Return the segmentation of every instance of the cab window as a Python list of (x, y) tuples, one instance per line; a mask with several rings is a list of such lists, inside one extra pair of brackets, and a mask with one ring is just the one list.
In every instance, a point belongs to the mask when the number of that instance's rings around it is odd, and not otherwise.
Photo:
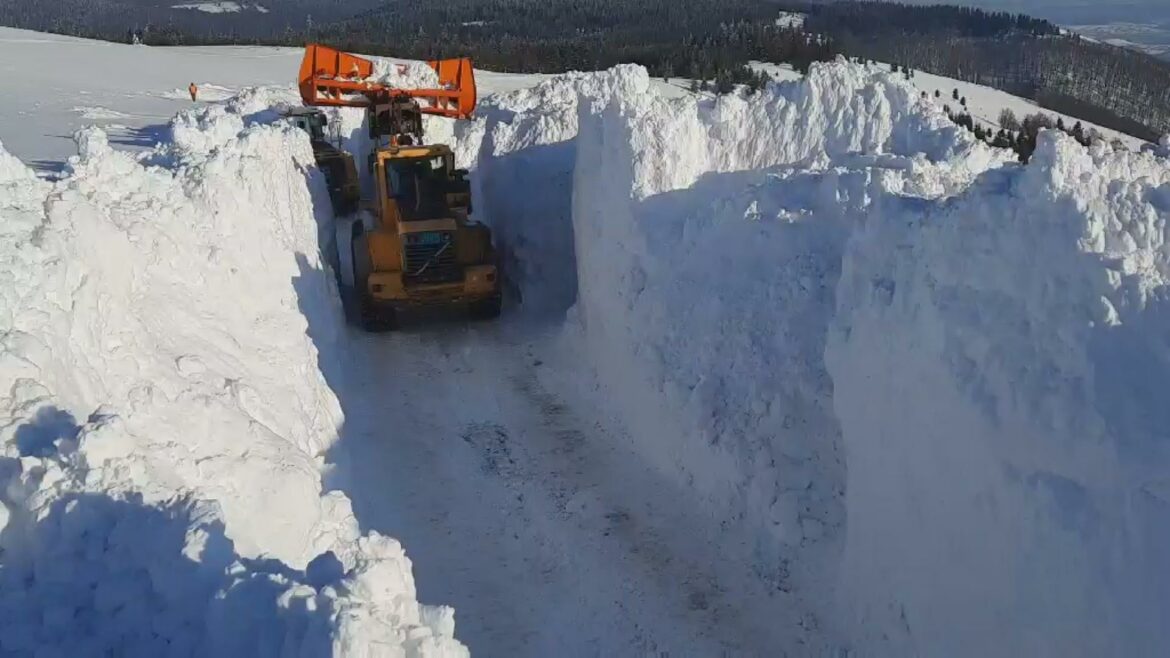
[(446, 205), (447, 173), (445, 158), (441, 155), (427, 158), (409, 158), (391, 159), (386, 161), (386, 181), (389, 193), (396, 202), (403, 219), (408, 221), (441, 218), (447, 216), (449, 211)]

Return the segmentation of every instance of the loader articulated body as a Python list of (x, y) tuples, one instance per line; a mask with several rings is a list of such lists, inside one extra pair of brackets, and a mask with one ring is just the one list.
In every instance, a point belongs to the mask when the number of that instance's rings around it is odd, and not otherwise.
[(472, 206), (467, 172), (456, 168), (452, 149), (444, 144), (425, 144), (422, 118), (424, 114), (466, 119), (475, 107), (475, 85), (470, 59), (429, 62), (441, 81), (439, 89), (401, 89), (366, 80), (373, 74), (373, 62), (319, 45), (309, 45), (300, 69), (300, 90), (305, 106), (345, 106), (366, 108), (370, 135), (377, 145), (368, 163), (373, 184), (364, 219), (341, 224), (337, 240), (344, 296), (348, 293), (352, 313), (368, 328), (394, 327), (401, 311), (432, 306), (465, 307), (474, 317), (495, 318), (500, 312), (501, 289), (490, 229), (470, 218)]

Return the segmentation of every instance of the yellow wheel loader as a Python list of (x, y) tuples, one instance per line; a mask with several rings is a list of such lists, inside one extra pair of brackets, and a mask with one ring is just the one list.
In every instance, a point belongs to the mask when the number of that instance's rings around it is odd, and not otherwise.
[(284, 112), (284, 117), (309, 135), (316, 162), (325, 177), (333, 209), (336, 215), (346, 215), (354, 213), (358, 208), (361, 196), (360, 181), (352, 156), (330, 142), (326, 136), (327, 118), (321, 110), (313, 108), (294, 108)]
[(402, 312), (429, 307), (460, 307), (478, 319), (496, 318), (501, 310), (501, 285), (490, 229), (470, 219), (472, 204), (467, 172), (456, 168), (451, 147), (440, 144), (426, 145), (423, 139), (423, 114), (467, 119), (475, 106), (475, 85), (470, 59), (429, 62), (440, 80), (438, 89), (401, 89), (366, 80), (373, 74), (373, 62), (319, 45), (309, 45), (300, 70), (300, 89), (305, 105), (365, 107), (371, 137), (377, 145), (368, 162), (373, 186), (363, 214), (340, 221), (337, 228), (338, 274), (350, 314), (368, 329), (395, 328)]

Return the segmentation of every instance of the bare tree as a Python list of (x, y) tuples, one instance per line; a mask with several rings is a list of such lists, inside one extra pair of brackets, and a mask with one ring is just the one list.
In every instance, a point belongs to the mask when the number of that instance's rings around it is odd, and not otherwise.
[(998, 117), (998, 125), (1005, 130), (1014, 132), (1020, 129), (1020, 123), (1015, 114), (1010, 108), (1004, 108), (1000, 113)]

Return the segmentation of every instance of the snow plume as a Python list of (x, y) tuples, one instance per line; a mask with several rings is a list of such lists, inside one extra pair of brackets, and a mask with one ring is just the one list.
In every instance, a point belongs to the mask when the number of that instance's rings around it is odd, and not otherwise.
[(467, 651), (452, 639), (452, 612), (418, 605), (408, 561), (396, 541), (375, 535), (362, 537), (344, 494), (321, 491), (322, 460), (342, 420), (339, 403), (319, 372), (317, 346), (332, 345), (341, 320), (334, 285), (319, 260), (317, 219), (328, 219), (328, 198), (306, 137), (290, 126), (270, 122), (272, 93), (260, 90), (225, 105), (180, 114), (171, 125), (173, 141), (139, 158), (111, 149), (102, 130), (88, 129), (78, 134), (79, 151), (61, 181), (50, 186), (0, 148), (1, 295), (0, 410), (0, 646), (4, 655), (321, 655), (464, 656)]
[(843, 630), (862, 655), (1106, 655), (1153, 655), (1168, 640), (1159, 621), (1169, 613), (1166, 425), (1158, 392), (1166, 378), (1166, 221), (1170, 212), (1170, 168), (1154, 155), (1084, 149), (1066, 137), (1048, 135), (1026, 168), (978, 142), (897, 78), (839, 62), (818, 66), (801, 82), (772, 84), (759, 96), (669, 100), (657, 96), (641, 68), (623, 66), (605, 73), (566, 76), (486, 103), (481, 121), (459, 130), (462, 158), (475, 161), (479, 209), (517, 260), (509, 273), (524, 299), (568, 309), (567, 339), (591, 368), (640, 452), (699, 500), (729, 561), (747, 564), (820, 618), (793, 631), (804, 649), (817, 646), (815, 628)]
[(1170, 420), (1161, 393), (1170, 384), (1167, 221), (1170, 217), (1170, 165), (1151, 156), (1112, 151), (1099, 143), (1091, 151), (1049, 132), (1026, 168), (993, 172), (950, 202), (924, 205), (905, 199), (888, 199), (850, 243), (838, 296), (838, 314), (827, 352), (845, 444), (849, 525), (841, 583), (862, 639), (895, 655), (1157, 655), (1170, 641), (1163, 619), (1170, 615), (1170, 488), (1170, 456), (1166, 440)]

